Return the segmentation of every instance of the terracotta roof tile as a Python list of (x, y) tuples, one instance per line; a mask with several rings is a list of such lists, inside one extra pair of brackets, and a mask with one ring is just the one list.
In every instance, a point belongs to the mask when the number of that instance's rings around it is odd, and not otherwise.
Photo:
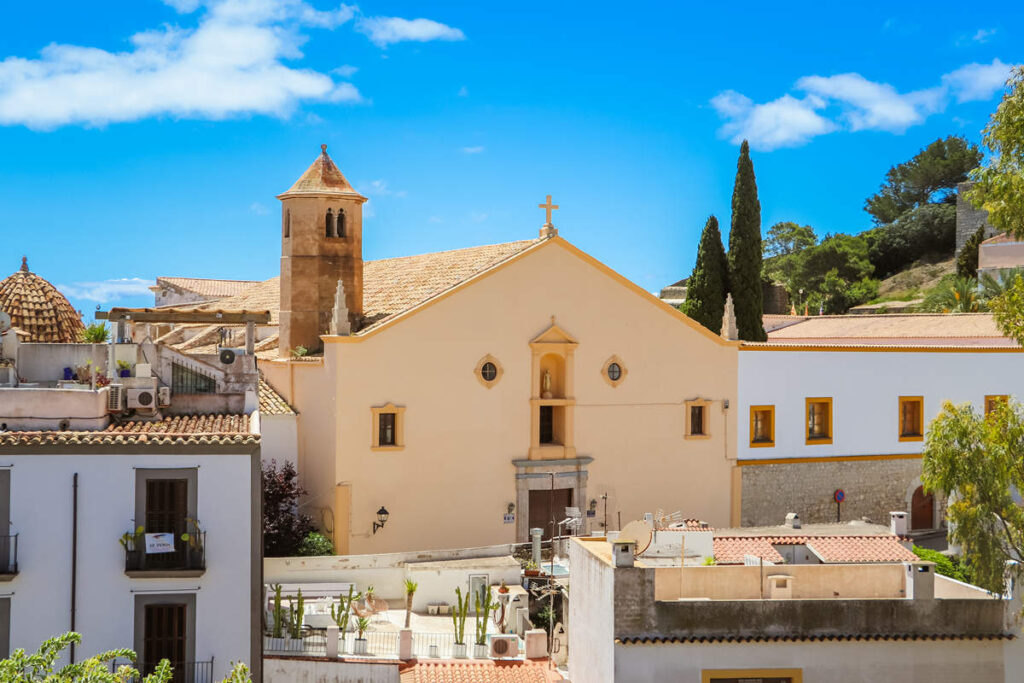
[(294, 415), (295, 411), (292, 408), (284, 399), (261, 375), (259, 382), (259, 410), (262, 415)]
[(203, 278), (165, 277), (156, 277), (156, 288), (166, 284), (173, 288), (212, 298), (218, 298), (236, 295), (243, 292), (254, 284), (258, 284), (259, 281), (239, 280), (207, 279)]
[(784, 535), (780, 536), (718, 536), (713, 539), (715, 557), (718, 564), (743, 564), (745, 555), (751, 555), (775, 563), (783, 563), (783, 559), (774, 546), (779, 545), (807, 545), (826, 563), (875, 563), (917, 561), (917, 556), (901, 544), (899, 537), (888, 535), (846, 535), (812, 536)]
[(549, 669), (546, 660), (443, 660), (439, 661), (413, 661), (400, 668), (400, 683), (546, 683), (564, 680), (557, 670)]
[(673, 636), (659, 637), (640, 636), (615, 638), (615, 643), (628, 645), (667, 644), (694, 644), (728, 642), (814, 642), (859, 641), (924, 641), (975, 640), (1011, 640), (1016, 637), (1012, 633), (995, 633), (965, 634), (866, 634), (856, 633), (825, 635), (796, 635), (792, 636), (750, 635)]
[(209, 445), (254, 444), (259, 441), (259, 435), (252, 432), (250, 426), (250, 416), (241, 414), (209, 414), (205, 415), (178, 415), (152, 421), (133, 421), (122, 424), (112, 424), (103, 430), (89, 431), (38, 431), (0, 432), (0, 446), (41, 445), (55, 445), (66, 446), (108, 444), (132, 445), (205, 444)]
[(10, 315), (12, 326), (27, 333), (27, 342), (73, 343), (81, 341), (81, 334), (85, 328), (80, 315), (65, 297), (48, 281), (28, 270), (27, 259), (23, 257), (21, 269), (0, 282), (0, 309)]
[(279, 196), (279, 198), (289, 195), (307, 193), (345, 195), (361, 198), (363, 197), (352, 187), (327, 153), (325, 145), (321, 145), (321, 153), (317, 158), (288, 191)]
[[(781, 325), (768, 331), (768, 345), (797, 344), (832, 345), (893, 346), (999, 346), (1016, 347), (1018, 343), (1000, 333), (990, 313), (940, 314), (922, 314), (827, 315), (802, 318), (798, 316), (792, 324)], [(743, 344), (755, 349), (757, 344)]]

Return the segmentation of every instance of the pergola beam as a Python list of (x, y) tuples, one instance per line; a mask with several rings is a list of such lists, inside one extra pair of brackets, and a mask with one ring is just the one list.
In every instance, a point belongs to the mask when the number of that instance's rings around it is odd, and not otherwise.
[(160, 323), (194, 323), (217, 324), (268, 324), (270, 320), (270, 311), (232, 310), (197, 310), (174, 308), (128, 308), (116, 307), (106, 311), (97, 311), (95, 317), (99, 320), (108, 320), (113, 323), (125, 321)]

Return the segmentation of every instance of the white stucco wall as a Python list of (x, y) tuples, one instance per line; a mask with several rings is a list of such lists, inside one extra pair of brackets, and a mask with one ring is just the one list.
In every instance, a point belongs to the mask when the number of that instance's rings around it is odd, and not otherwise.
[[(1019, 672), (1004, 671), (1003, 657), (1004, 640), (950, 640), (946, 641), (922, 641), (814, 642), (614, 645), (616, 683), (700, 682), (702, 671), (721, 669), (802, 669), (802, 683), (877, 683), (881, 682), (976, 683), (1007, 683), (1018, 680)], [(612, 679), (573, 675), (573, 683), (601, 683)]]
[(399, 683), (399, 661), (335, 661), (307, 659), (266, 657), (264, 661), (264, 672), (263, 683)]
[[(739, 354), (738, 458), (742, 460), (803, 457), (909, 454), (922, 452), (922, 441), (899, 442), (899, 396), (923, 396), (925, 427), (939, 413), (943, 401), (972, 402), (978, 411), (983, 410), (985, 395), (1019, 395), (1024, 382), (1024, 354), (1017, 352), (867, 352), (755, 351), (742, 350)], [(811, 397), (833, 397), (833, 443), (808, 446), (805, 442), (805, 399)], [(750, 448), (750, 405), (775, 405), (775, 447)]]
[[(120, 453), (109, 455), (0, 455), (0, 465), (11, 469), (11, 530), (19, 535), (18, 554), (19, 574), (9, 583), (0, 583), (0, 596), (11, 594), (11, 648), (35, 649), (44, 639), (69, 630), (72, 532), (72, 474), (79, 473), (78, 510), (77, 630), (83, 637), (79, 657), (115, 648), (134, 648), (134, 600), (136, 595), (170, 592), (195, 594), (196, 607), (195, 657), (198, 662), (215, 658), (214, 680), (221, 680), (234, 660), (250, 663), (251, 455), (132, 455)], [(206, 573), (199, 578), (135, 579), (125, 576), (125, 554), (119, 542), (121, 534), (135, 528), (136, 468), (197, 468), (197, 514), (202, 528), (206, 530)]]
[(264, 464), (268, 464), (272, 460), (276, 460), (278, 468), (286, 462), (290, 462), (298, 468), (298, 448), (297, 415), (292, 414), (284, 415), (266, 415), (260, 414), (261, 458)]
[(569, 663), (569, 678), (576, 683), (607, 681), (615, 680), (616, 654), (614, 643), (614, 569), (574, 542), (570, 542), (569, 557), (572, 570), (572, 597), (569, 601)]

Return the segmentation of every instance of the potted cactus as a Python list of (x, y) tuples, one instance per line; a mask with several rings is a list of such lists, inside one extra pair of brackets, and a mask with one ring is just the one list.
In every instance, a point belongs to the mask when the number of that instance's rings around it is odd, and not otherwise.
[(283, 650), (289, 652), (302, 652), (304, 645), (302, 635), (302, 628), (304, 624), (305, 612), (304, 598), (300, 589), (295, 600), (289, 600), (289, 607), (285, 623), (286, 632), (283, 641)]
[(284, 629), (285, 625), (284, 610), (281, 603), (281, 586), (278, 584), (271, 585), (274, 595), (271, 612), (271, 625), (269, 635), (265, 636), (264, 643), (264, 651), (284, 651)]
[(488, 657), (487, 638), (488, 622), (493, 606), (491, 592), (489, 588), (485, 587), (482, 591), (477, 592), (475, 596), (474, 606), (475, 610), (475, 636), (474, 657), (480, 659)]
[(467, 646), (465, 640), (465, 628), (470, 598), (468, 594), (463, 599), (460, 588), (456, 588), (456, 602), (452, 609), (452, 615), (455, 637), (455, 643), (453, 646), (453, 656), (457, 658), (466, 658), (467, 654)]
[(348, 596), (339, 595), (339, 603), (337, 608), (332, 604), (330, 608), (330, 612), (332, 620), (338, 627), (341, 638), (339, 651), (344, 653), (345, 641), (345, 634), (348, 629), (353, 601), (361, 598), (361, 594), (354, 594), (354, 586), (350, 585)]
[(367, 654), (367, 640), (363, 637), (365, 632), (369, 628), (370, 621), (368, 617), (359, 617), (356, 621), (357, 637), (354, 642), (354, 654), (361, 655)]

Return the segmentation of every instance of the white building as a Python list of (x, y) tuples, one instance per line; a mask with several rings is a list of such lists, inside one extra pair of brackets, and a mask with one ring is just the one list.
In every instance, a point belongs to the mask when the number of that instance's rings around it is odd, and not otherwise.
[(1015, 617), (1020, 601), (996, 599), (983, 590), (935, 574), (931, 563), (821, 564), (769, 566), (667, 566), (634, 558), (635, 543), (610, 544), (601, 539), (574, 538), (569, 548), (572, 579), (569, 609), (569, 678), (575, 683), (641, 682), (762, 683), (860, 683), (866, 681), (907, 681), (1005, 683), (1019, 680), (1021, 658), (1020, 631)]
[(1016, 342), (1000, 335), (990, 314), (935, 315), (931, 314), (810, 317), (768, 316), (769, 340), (763, 344), (743, 342), (739, 355), (737, 456), (742, 490), (741, 525), (780, 524), (788, 512), (797, 512), (805, 522), (849, 521), (866, 517), (877, 523), (887, 523), (890, 510), (909, 510), (911, 530), (938, 529), (943, 521), (944, 501), (921, 490), (921, 456), (927, 426), (946, 401), (971, 403), (980, 412), (1007, 396), (1019, 397), (1024, 381), (1024, 356)]

